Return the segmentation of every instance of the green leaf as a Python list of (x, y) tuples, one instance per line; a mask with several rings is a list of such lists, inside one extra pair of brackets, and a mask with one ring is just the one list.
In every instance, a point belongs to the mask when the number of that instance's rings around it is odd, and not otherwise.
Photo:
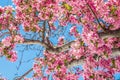
[(109, 38), (107, 38), (102, 39), (106, 42), (107, 42), (107, 39)]
[(4, 11), (8, 14), (10, 11), (8, 10)]
[(85, 56), (81, 56), (80, 59), (85, 59), (86, 57)]
[(31, 31), (36, 32), (36, 28), (34, 26)]
[(0, 12), (0, 16), (2, 13), (3, 12)]
[(28, 12), (32, 12), (32, 7), (29, 7), (28, 10)]
[(24, 0), (24, 1), (27, 5), (28, 1), (28, 0)]
[(106, 51), (104, 51), (104, 55), (108, 58), (108, 53), (107, 55)]
[(76, 28), (76, 32), (79, 33), (79, 32)]
[(7, 55), (7, 58), (11, 58), (11, 55)]
[(29, 31), (29, 27), (26, 26), (25, 29), (25, 31)]
[(94, 75), (92, 75), (89, 77), (93, 79), (94, 77)]
[(57, 67), (57, 68), (59, 71), (61, 67), (60, 66), (59, 64)]
[(115, 61), (116, 60), (112, 59), (112, 66), (110, 67), (115, 68)]
[(7, 54), (8, 50), (7, 52), (6, 47), (3, 51), (6, 56)]
[(97, 28), (99, 31), (101, 28), (101, 26), (99, 24)]
[(50, 20), (53, 16), (53, 15), (51, 12), (50, 16)]
[(64, 60), (64, 64), (67, 65), (68, 61), (66, 60)]
[(89, 41), (92, 43), (94, 43), (94, 41), (92, 40)]
[(81, 18), (77, 19), (80, 21), (78, 22), (82, 22), (82, 19)]
[(113, 5), (112, 7), (111, 5), (111, 9), (110, 14), (115, 15), (116, 10), (117, 12), (117, 7)]
[(95, 42), (95, 46), (98, 47), (98, 42)]
[(83, 40), (82, 42), (81, 40), (80, 45), (83, 46), (84, 44)]
[(72, 6), (71, 6), (68, 4), (64, 2), (63, 1), (63, 5), (67, 10), (71, 11), (72, 10)]
[(72, 55), (72, 59), (75, 59), (75, 57), (76, 56)]
[(98, 56), (98, 54), (94, 54), (93, 58), (96, 60), (97, 60)]
[(15, 10), (12, 10), (12, 12), (15, 12)]
[(53, 63), (54, 61), (55, 63), (55, 59), (53, 57), (50, 61)]
[(2, 30), (2, 24), (0, 24), (0, 30)]

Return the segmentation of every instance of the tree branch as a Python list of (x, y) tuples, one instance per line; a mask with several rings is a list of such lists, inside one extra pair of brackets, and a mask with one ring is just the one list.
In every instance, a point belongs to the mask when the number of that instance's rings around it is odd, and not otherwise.
[(43, 22), (43, 27), (42, 38), (42, 42), (46, 41), (45, 40), (45, 34), (46, 28), (45, 30), (46, 21)]
[(111, 57), (115, 57), (120, 56), (120, 48), (115, 48), (111, 51), (113, 52), (111, 56)]
[(67, 64), (67, 68), (69, 69), (76, 66), (81, 65), (85, 64), (84, 63), (84, 58), (79, 58), (81, 59), (71, 61), (71, 62)]
[(29, 70), (20, 77), (21, 78), (19, 78), (15, 80), (21, 80), (32, 71), (33, 71), (33, 68), (32, 68)]
[[(55, 47), (53, 46), (49, 46), (51, 45), (45, 43), (38, 40), (26, 40), (25, 39), (24, 44), (39, 44), (45, 47), (47, 51), (48, 51), (52, 53), (57, 53), (55, 54), (62, 52), (63, 52), (70, 49), (71, 45), (72, 43), (73, 45), (75, 41), (72, 41), (66, 44), (64, 44), (61, 46)], [(97, 34), (102, 38), (111, 37), (120, 37), (120, 29), (111, 31), (107, 32), (103, 32)]]
[(120, 37), (120, 29), (116, 29), (118, 30), (110, 30), (106, 32), (102, 32), (97, 34), (101, 37), (99, 38), (105, 39), (103, 38), (107, 38), (110, 37), (108, 38), (113, 37)]
[(0, 36), (0, 38), (7, 34), (10, 34), (10, 32), (4, 32), (6, 33), (2, 33)]
[(61, 45), (63, 46), (53, 47), (53, 49), (50, 48), (46, 50), (49, 50), (47, 51), (54, 52), (55, 54), (69, 50), (71, 46), (72, 43), (73, 45), (75, 41), (72, 41), (66, 44)]
[(71, 44), (72, 44), (76, 41), (72, 41), (68, 43), (61, 46), (55, 47), (50, 46), (47, 44), (38, 40), (36, 40), (24, 39), (26, 40), (22, 43), (17, 43), (20, 44), (38, 44), (43, 46), (47, 49), (46, 50), (52, 53), (58, 53), (63, 52), (69, 49)]
[[(84, 61), (85, 57), (83, 58), (78, 59), (80, 60), (74, 60), (67, 64), (67, 68), (71, 68), (77, 66), (85, 64), (84, 63)], [(115, 57), (120, 56), (120, 48), (114, 48), (113, 50), (112, 48), (112, 53), (110, 57), (112, 58)]]
[(44, 46), (46, 48), (48, 48), (48, 45), (45, 43), (38, 40), (25, 39), (23, 43), (17, 43), (20, 44), (38, 44)]
[[(51, 52), (52, 53), (58, 53), (63, 52), (70, 49), (72, 43), (73, 45), (75, 41), (72, 41), (68, 43), (61, 46), (48, 48), (47, 50)], [(111, 37), (120, 37), (120, 29), (116, 30), (112, 30), (105, 32), (101, 32), (97, 34), (101, 37), (99, 38), (104, 38), (108, 37), (106, 38)]]
[(86, 4), (88, 8), (91, 12), (97, 21), (100, 27), (105, 31), (107, 30), (101, 25), (101, 24), (97, 16), (91, 7), (87, 2)]
[[(72, 41), (68, 43), (61, 46), (55, 47), (51, 47), (44, 43), (38, 40), (31, 40), (27, 39), (21, 44), (25, 43), (26, 44), (39, 44), (45, 47), (47, 51), (51, 52), (52, 53), (58, 53), (63, 52), (70, 49), (71, 45), (72, 43), (73, 45), (75, 41)], [(109, 37), (109, 36), (113, 35), (112, 36), (116, 37), (120, 37), (119, 33), (120, 35), (120, 30), (113, 30), (115, 31), (111, 31), (104, 33), (106, 32), (99, 33), (100, 37), (104, 38), (102, 37), (106, 36)], [(86, 58), (81, 58), (78, 60), (74, 60), (67, 64), (67, 68), (71, 68), (75, 66), (82, 65), (84, 64), (84, 59)], [(120, 56), (120, 48), (116, 48), (118, 49), (114, 49), (112, 50), (113, 52), (111, 56), (112, 57)], [(21, 80), (23, 78), (34, 69), (31, 69), (28, 71), (18, 79), (16, 80)]]

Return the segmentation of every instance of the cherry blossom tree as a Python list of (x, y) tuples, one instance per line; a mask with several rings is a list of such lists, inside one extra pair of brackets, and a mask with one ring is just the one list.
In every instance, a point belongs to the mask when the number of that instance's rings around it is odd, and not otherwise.
[[(0, 56), (5, 56), (7, 60), (13, 62), (17, 60), (17, 52), (13, 50), (16, 46), (16, 44), (26, 44), (28, 45), (33, 44), (40, 45), (44, 47), (44, 56), (42, 57), (37, 57), (34, 62), (33, 67), (24, 74), (17, 79), (18, 80), (23, 80), (21, 79), (30, 80), (48, 80), (50, 75), (51, 75), (54, 80), (78, 80), (80, 76), (84, 76), (84, 80), (114, 80), (114, 75), (116, 72), (120, 72), (120, 16), (120, 0), (13, 0), (13, 1), (16, 6), (15, 8), (9, 6), (5, 7), (0, 7), (0, 30), (4, 32), (0, 35), (0, 37), (7, 35), (6, 37), (1, 40), (0, 47)], [(71, 41), (66, 41), (64, 40), (68, 37), (63, 35), (58, 37), (57, 45), (53, 44), (51, 39), (50, 39), (53, 34), (56, 35), (54, 31), (59, 31), (60, 27), (61, 28), (67, 27), (67, 26), (71, 22), (72, 26), (68, 31), (70, 36), (74, 36), (75, 39)], [(33, 32), (37, 33), (38, 38), (36, 39), (28, 39), (23, 36), (20, 32), (20, 27), (22, 24), (22, 30), (29, 33), (29, 32)], [(28, 75), (31, 71), (34, 71), (33, 78), (29, 79), (24, 76)], [(81, 34), (79, 32), (77, 24), (82, 26), (83, 30)], [(54, 23), (56, 21), (60, 22), (59, 23), (58, 27), (57, 25), (56, 27)], [(78, 68), (74, 68), (74, 67), (81, 66), (84, 68), (82, 70)], [(72, 70), (73, 67), (75, 70)], [(41, 24), (39, 23), (42, 22)]]

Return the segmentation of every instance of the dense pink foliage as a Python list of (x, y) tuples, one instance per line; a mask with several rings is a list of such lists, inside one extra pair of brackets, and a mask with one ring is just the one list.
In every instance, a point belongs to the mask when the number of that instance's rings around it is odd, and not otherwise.
[[(54, 80), (78, 80), (78, 79), (81, 74), (84, 78), (84, 80), (103, 80), (107, 79), (114, 80), (113, 76), (116, 72), (120, 72), (120, 58), (119, 56), (115, 57), (111, 57), (113, 48), (120, 48), (120, 39), (119, 37), (115, 37), (102, 39), (99, 35), (100, 32), (104, 32), (108, 30), (115, 30), (120, 29), (120, 0), (110, 0), (106, 1), (102, 0), (13, 0), (16, 6), (15, 10), (17, 15), (13, 15), (14, 10), (13, 8), (9, 6), (4, 8), (0, 7), (0, 30), (9, 30), (10, 34), (10, 36), (4, 38), (1, 42), (2, 46), (0, 46), (0, 50), (1, 54), (7, 57), (7, 59), (13, 62), (17, 60), (17, 55), (16, 51), (12, 50), (14, 49), (16, 44), (19, 43), (23, 43), (25, 39), (21, 36), (19, 32), (16, 32), (19, 30), (19, 26), (16, 24), (22, 24), (24, 30), (27, 32), (31, 31), (36, 32), (41, 32), (44, 30), (38, 25), (39, 21), (44, 20), (48, 21), (49, 25), (52, 30), (56, 30), (56, 25), (55, 27), (54, 23), (57, 19), (61, 25), (64, 26), (69, 22), (73, 24), (79, 24), (83, 26), (83, 32), (81, 35), (77, 30), (77, 26), (72, 26), (70, 30), (70, 34), (75, 36), (76, 38), (75, 43), (71, 44), (71, 48), (67, 51), (63, 52), (61, 52), (58, 54), (51, 53), (47, 51), (44, 51), (44, 57), (42, 58), (36, 58), (35, 62), (33, 66), (34, 74), (33, 78), (40, 78), (43, 80), (48, 80), (48, 79), (43, 73), (42, 69), (43, 67), (47, 67), (45, 73), (48, 75), (52, 74)], [(72, 72), (68, 69), (67, 65), (73, 61), (81, 59), (84, 58), (83, 70), (77, 70), (77, 72)], [(60, 46), (64, 44), (64, 37), (60, 37), (58, 40), (58, 46)], [(108, 24), (106, 26), (103, 22), (99, 21), (101, 19)], [(25, 80), (31, 80), (33, 79), (29, 79), (25, 78)]]

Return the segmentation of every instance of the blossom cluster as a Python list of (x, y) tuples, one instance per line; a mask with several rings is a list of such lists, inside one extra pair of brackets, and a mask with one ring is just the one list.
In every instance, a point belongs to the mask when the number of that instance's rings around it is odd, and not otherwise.
[[(48, 20), (48, 18), (51, 18), (50, 21), (55, 17), (57, 20), (58, 18), (60, 22), (63, 26), (65, 21), (65, 23), (69, 22), (77, 24), (75, 23), (80, 23), (83, 27), (83, 31), (82, 35), (77, 35), (79, 34), (77, 31), (76, 26), (73, 26), (70, 30), (70, 34), (72, 34), (77, 37), (78, 36), (79, 36), (83, 39), (81, 40), (78, 39), (74, 44), (72, 44), (70, 49), (68, 52), (64, 53), (55, 54), (45, 53), (45, 59), (41, 59), (43, 60), (41, 64), (47, 65), (48, 66), (47, 73), (53, 72), (54, 73), (53, 77), (57, 80), (62, 79), (60, 78), (70, 80), (63, 76), (67, 75), (67, 64), (75, 60), (78, 60), (84, 57), (84, 62), (82, 74), (85, 80), (91, 80), (95, 79), (97, 80), (102, 79), (100, 80), (109, 79), (114, 80), (113, 75), (116, 73), (114, 72), (119, 72), (120, 68), (119, 70), (120, 60), (119, 62), (120, 57), (111, 57), (113, 48), (120, 48), (120, 38), (118, 37), (114, 37), (110, 38), (110, 37), (102, 39), (99, 34), (103, 32), (111, 31), (112, 30), (116, 30), (120, 29), (119, 20), (119, 13), (120, 9), (118, 5), (120, 5), (119, 1), (113, 0), (103, 1), (105, 0), (90, 0), (92, 1), (86, 0), (80, 0), (82, 1), (74, 0), (58, 0), (58, 2), (55, 2), (47, 3), (48, 6), (44, 6), (46, 7), (41, 9), (49, 10), (48, 9), (48, 7), (50, 7), (50, 5), (55, 5), (50, 9), (53, 10), (53, 14), (54, 12), (53, 7), (56, 6), (57, 10), (60, 11), (57, 15), (59, 15), (60, 16), (56, 16), (56, 13), (52, 15), (52, 19), (51, 17), (48, 17), (43, 19)], [(63, 40), (62, 38), (58, 39), (62, 42)], [(54, 77), (56, 76), (59, 76), (59, 78)], [(78, 79), (76, 78), (72, 79), (74, 80)], [(45, 1), (41, 1), (39, 2), (43, 2)], [(64, 12), (64, 14), (60, 14)], [(39, 59), (38, 62), (40, 62)], [(36, 69), (35, 72), (37, 72)]]
[[(109, 31), (113, 31), (118, 30), (120, 29), (120, 23), (119, 25), (120, 19), (120, 0), (13, 0), (13, 1), (16, 6), (15, 11), (16, 9), (16, 13), (17, 14), (13, 15), (14, 10), (13, 8), (9, 6), (4, 8), (0, 7), (0, 30), (7, 30), (10, 32), (10, 36), (5, 37), (7, 38), (2, 39), (0, 49), (1, 54), (5, 55), (9, 60), (14, 62), (17, 58), (16, 53), (13, 49), (17, 43), (22, 43), (24, 40), (22, 36), (18, 34), (18, 32), (19, 28), (17, 24), (22, 24), (23, 26), (24, 31), (43, 32), (43, 29), (39, 24), (40, 21), (48, 21), (49, 26), (51, 30), (56, 30), (56, 26), (55, 28), (54, 23), (57, 19), (59, 21), (60, 25), (65, 26), (67, 23), (78, 24), (82, 25), (83, 29), (83, 33), (80, 35), (78, 31), (76, 26), (71, 27), (70, 32), (70, 34), (76, 36), (76, 41), (69, 47), (71, 48), (66, 51), (58, 53), (60, 54), (51, 53), (46, 50), (44, 53), (44, 58), (37, 58), (33, 66), (34, 73), (34, 77), (37, 78), (42, 78), (43, 80), (47, 80), (47, 78), (44, 73), (42, 69), (46, 67), (47, 67), (46, 73), (47, 75), (54, 74), (52, 75), (55, 80), (77, 80), (79, 75), (83, 76), (85, 80), (102, 80), (107, 79), (114, 80), (113, 76), (116, 72), (120, 72), (120, 58), (119, 56), (115, 57), (112, 57), (113, 49), (117, 49), (120, 48), (120, 39), (119, 37), (115, 37), (101, 38), (100, 34), (103, 33), (109, 33)], [(68, 68), (68, 67), (72, 62), (81, 60), (81, 58), (84, 62), (82, 71), (78, 71), (79, 74), (70, 72)], [(58, 45), (61, 46), (64, 44), (64, 37), (60, 37), (58, 40)]]
[(3, 39), (2, 40), (1, 44), (2, 46), (0, 48), (0, 52), (1, 54), (6, 56), (8, 60), (9, 59), (12, 63), (13, 62), (17, 60), (17, 56), (16, 51), (12, 50), (14, 49), (16, 44), (24, 41), (23, 37), (19, 35), (14, 35), (16, 36), (9, 36)]
[(45, 53), (45, 58), (38, 58), (36, 59), (36, 63), (34, 64), (33, 69), (36, 75), (34, 75), (35, 78), (42, 77), (40, 78), (45, 78), (44, 73), (43, 71), (42, 73), (42, 67), (48, 66), (47, 67), (46, 74), (49, 75), (52, 73), (53, 73), (53, 77), (55, 80), (59, 80), (64, 79), (62, 80), (66, 79), (69, 80), (73, 79), (77, 80), (78, 79), (78, 75), (76, 75), (72, 73), (69, 72), (66, 66), (72, 59), (71, 57), (73, 57), (65, 53), (56, 54), (56, 55), (45, 52), (44, 55)]

